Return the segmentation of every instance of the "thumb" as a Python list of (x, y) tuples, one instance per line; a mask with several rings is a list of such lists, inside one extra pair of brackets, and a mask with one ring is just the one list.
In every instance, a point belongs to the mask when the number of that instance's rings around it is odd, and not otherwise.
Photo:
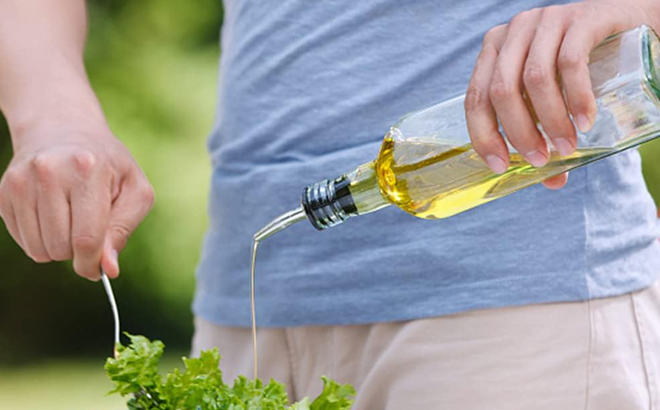
[(114, 279), (118, 277), (120, 272), (118, 260), (118, 251), (114, 249), (109, 238), (106, 238), (103, 249), (102, 253), (101, 262), (101, 267), (102, 271), (106, 273), (109, 278)]
[(119, 270), (118, 256), (123, 250), (128, 240), (133, 233), (153, 206), (154, 200), (154, 194), (153, 189), (148, 182), (140, 184), (135, 181), (128, 181), (122, 184), (121, 189), (118, 196), (114, 202), (112, 207), (104, 244), (101, 263), (102, 268), (110, 278), (116, 278), (119, 274)]

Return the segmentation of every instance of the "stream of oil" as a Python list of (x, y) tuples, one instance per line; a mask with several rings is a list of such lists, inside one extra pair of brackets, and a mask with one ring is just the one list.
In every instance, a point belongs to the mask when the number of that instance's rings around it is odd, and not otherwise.
[(258, 356), (256, 324), (256, 316), (255, 293), (255, 270), (257, 251), (259, 243), (259, 240), (254, 240), (252, 250), (251, 270), (250, 277), (250, 289), (251, 311), (252, 340), (253, 350), (253, 356), (254, 366), (253, 370), (254, 374), (254, 379), (256, 380), (258, 376)]
[(258, 245), (267, 238), (298, 222), (306, 219), (304, 208), (300, 207), (281, 215), (272, 221), (253, 236), (253, 241), (250, 278), (251, 325), (252, 329), (253, 360), (254, 364), (253, 370), (254, 376), (255, 381), (258, 376), (258, 353), (256, 315), (256, 304), (255, 295), (256, 291), (255, 280), (255, 271)]

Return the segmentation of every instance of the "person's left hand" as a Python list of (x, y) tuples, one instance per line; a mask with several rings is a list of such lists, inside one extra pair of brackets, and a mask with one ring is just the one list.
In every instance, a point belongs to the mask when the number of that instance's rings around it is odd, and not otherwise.
[[(509, 154), (505, 142), (498, 130), (498, 118), (511, 145), (535, 167), (545, 166), (549, 159), (549, 149), (537, 128), (530, 106), (560, 155), (570, 155), (576, 148), (576, 133), (573, 120), (580, 131), (587, 132), (593, 125), (597, 110), (588, 69), (589, 55), (592, 49), (610, 35), (645, 24), (660, 28), (660, 7), (657, 0), (588, 0), (578, 3), (539, 8), (519, 13), (509, 23), (495, 27), (486, 34), (466, 93), (465, 106), (468, 128), (474, 149), (496, 174), (505, 172), (509, 164)], [(545, 187), (556, 189), (563, 187), (569, 175), (563, 174), (544, 180)]]

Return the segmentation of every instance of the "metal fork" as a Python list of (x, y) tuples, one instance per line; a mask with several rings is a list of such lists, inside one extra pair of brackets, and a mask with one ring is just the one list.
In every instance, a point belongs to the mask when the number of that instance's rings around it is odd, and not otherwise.
[[(114, 319), (114, 339), (115, 341), (113, 351), (113, 355), (116, 359), (118, 355), (117, 347), (120, 341), (120, 323), (117, 305), (115, 299), (113, 291), (111, 285), (110, 281), (106, 274), (102, 271), (101, 279), (107, 295), (112, 311)], [(134, 397), (145, 396), (152, 400), (153, 400), (152, 396), (145, 390), (142, 387), (138, 393), (134, 393)]]
[(120, 341), (120, 323), (117, 305), (115, 299), (113, 291), (111, 285), (110, 281), (105, 272), (102, 272), (101, 279), (107, 295), (112, 311), (114, 319), (114, 342), (113, 353), (114, 357), (117, 357), (117, 352), (116, 348)]

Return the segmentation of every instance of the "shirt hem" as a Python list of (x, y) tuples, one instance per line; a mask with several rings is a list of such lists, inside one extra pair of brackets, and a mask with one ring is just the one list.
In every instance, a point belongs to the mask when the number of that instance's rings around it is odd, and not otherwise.
[[(426, 291), (392, 291), (385, 293), (363, 291), (363, 297), (357, 302), (350, 297), (343, 298), (341, 294), (310, 297), (294, 296), (269, 299), (257, 296), (257, 322), (259, 327), (288, 327), (318, 325), (354, 325), (404, 321), (431, 317), (452, 315), (475, 310), (494, 309), (538, 304), (572, 302), (618, 296), (645, 288), (657, 280), (659, 276), (656, 272), (637, 272), (627, 275), (630, 280), (623, 287), (621, 283), (609, 289), (602, 288), (596, 294), (585, 287), (584, 275), (551, 274), (540, 276), (505, 278), (482, 283), (438, 288), (430, 288)], [(229, 326), (249, 327), (251, 322), (249, 300), (245, 298), (232, 298), (216, 297), (199, 289), (193, 305), (193, 313), (212, 323)]]

